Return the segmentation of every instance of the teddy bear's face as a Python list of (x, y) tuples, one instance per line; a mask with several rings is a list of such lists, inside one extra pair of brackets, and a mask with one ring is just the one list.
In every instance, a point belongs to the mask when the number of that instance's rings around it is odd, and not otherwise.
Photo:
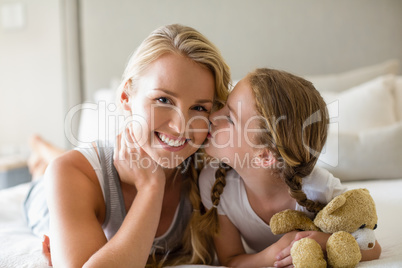
[(369, 193), (367, 189), (357, 189), (348, 191), (332, 200), (325, 208), (318, 213), (314, 221), (315, 225), (320, 228), (323, 232), (330, 233), (334, 233), (338, 231), (345, 231), (350, 233), (355, 237), (362, 249), (364, 248), (368, 249), (374, 246), (375, 238), (373, 230), (377, 227), (377, 222), (378, 220), (374, 201)]

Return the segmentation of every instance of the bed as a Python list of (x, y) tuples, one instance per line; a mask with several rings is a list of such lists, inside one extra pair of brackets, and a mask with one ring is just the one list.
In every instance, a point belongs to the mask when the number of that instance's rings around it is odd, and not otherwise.
[[(376, 235), (378, 240), (382, 247), (382, 254), (379, 260), (359, 263), (358, 267), (402, 267), (402, 228), (399, 228), (402, 221), (402, 77), (398, 75), (398, 61), (388, 61), (383, 63), (338, 74), (323, 76), (307, 76), (321, 92), (329, 107), (331, 118), (330, 133), (326, 147), (320, 158), (318, 165), (328, 169), (336, 176), (342, 179), (343, 183), (350, 189), (359, 188), (368, 188), (376, 203), (379, 220)], [(22, 203), (31, 183), (24, 183), (13, 187), (0, 190), (0, 267), (48, 267), (45, 259), (41, 253), (41, 239), (32, 235), (26, 225), (22, 208)], [(206, 267), (185, 265), (184, 267)], [(89, 124), (88, 128), (94, 128)]]

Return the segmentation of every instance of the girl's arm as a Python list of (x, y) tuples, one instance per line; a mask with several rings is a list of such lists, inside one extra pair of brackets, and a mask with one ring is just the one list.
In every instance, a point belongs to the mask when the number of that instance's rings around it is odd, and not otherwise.
[(247, 254), (244, 249), (239, 232), (226, 215), (219, 215), (219, 220), (220, 232), (214, 239), (217, 254), (220, 264), (229, 267), (257, 267), (274, 266), (277, 254), (292, 242), (297, 232), (292, 232), (285, 235), (277, 242), (258, 253), (252, 254)]

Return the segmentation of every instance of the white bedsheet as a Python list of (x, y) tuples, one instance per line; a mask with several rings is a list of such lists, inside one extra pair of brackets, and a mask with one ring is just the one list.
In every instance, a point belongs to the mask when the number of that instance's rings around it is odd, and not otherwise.
[[(32, 235), (26, 226), (22, 210), (22, 203), (30, 184), (23, 184), (12, 188), (0, 190), (0, 267), (33, 267), (37, 268), (48, 267), (45, 259), (41, 253), (41, 240)], [(382, 247), (382, 254), (379, 260), (367, 262), (361, 262), (357, 267), (370, 267), (383, 268), (402, 267), (402, 179), (395, 180), (382, 180), (351, 182), (345, 183), (349, 189), (366, 187), (372, 195), (376, 203), (379, 220), (376, 235), (378, 240)], [(207, 266), (186, 265), (181, 267), (205, 267)]]

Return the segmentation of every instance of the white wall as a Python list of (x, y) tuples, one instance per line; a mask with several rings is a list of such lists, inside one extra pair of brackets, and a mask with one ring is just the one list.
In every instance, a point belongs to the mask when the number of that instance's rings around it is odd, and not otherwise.
[[(251, 1), (237, 0), (171, 0), (167, 1), (149, 0), (0, 0), (0, 6), (10, 3), (22, 3), (25, 9), (26, 19), (25, 27), (21, 30), (7, 31), (0, 26), (0, 146), (25, 144), (31, 134), (38, 133), (57, 145), (67, 147), (64, 131), (64, 119), (69, 108), (80, 98), (77, 93), (82, 78), (86, 99), (90, 98), (96, 89), (108, 87), (112, 78), (120, 78), (129, 56), (145, 37), (158, 26), (171, 23), (181, 23), (194, 27), (203, 33), (219, 47), (232, 70), (233, 78), (238, 79), (254, 68), (263, 66), (279, 68), (301, 74), (319, 74), (342, 71), (396, 57), (402, 61), (402, 1), (398, 0), (301, 0), (255, 0)], [(78, 23), (74, 15), (67, 12), (69, 8), (74, 9), (79, 2), (81, 30), (81, 54), (74, 47), (80, 41), (74, 28)], [(83, 71), (79, 68), (82, 60)]]
[(204, 34), (220, 48), (223, 55), (232, 69), (233, 78), (238, 79), (254, 68), (263, 66), (284, 69), (301, 75), (308, 74), (320, 74), (343, 71), (393, 58), (397, 58), (402, 61), (402, 1), (398, 0), (301, 0), (255, 0), (251, 1), (237, 0), (171, 0), (167, 1), (149, 0), (132, 1), (128, 0), (111, 1), (107, 0), (88, 1), (81, 1), (82, 40), (83, 50), (84, 83), (87, 99), (96, 89), (109, 86), (109, 82), (112, 77), (120, 78), (129, 56), (145, 37), (158, 26), (171, 23), (181, 23), (194, 27)]
[(38, 133), (59, 146), (64, 146), (65, 142), (63, 126), (64, 122), (65, 105), (64, 101), (65, 93), (64, 89), (63, 62), (62, 58), (63, 48), (61, 37), (60, 12), (60, 0), (22, 0), (16, 1), (0, 0), (0, 7), (12, 3), (22, 3), (25, 15), (25, 25), (22, 29), (6, 30), (0, 26), (0, 148), (26, 144), (29, 136), (34, 133)]

